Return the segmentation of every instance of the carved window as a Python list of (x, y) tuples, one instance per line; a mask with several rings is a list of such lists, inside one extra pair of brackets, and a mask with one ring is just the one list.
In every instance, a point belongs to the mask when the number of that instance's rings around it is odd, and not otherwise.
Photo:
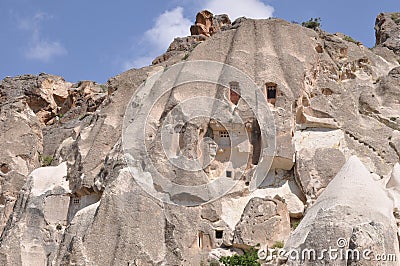
[(268, 87), (267, 90), (267, 99), (276, 99), (276, 88), (274, 87)]
[(223, 237), (223, 230), (216, 230), (215, 233), (215, 238), (218, 239), (222, 239)]
[(237, 82), (231, 82), (229, 83), (230, 87), (229, 99), (233, 104), (237, 105), (240, 99), (240, 92), (239, 83)]
[(226, 171), (226, 177), (231, 178), (232, 176), (232, 171)]
[(229, 132), (227, 131), (219, 131), (219, 136), (222, 138), (229, 138)]
[(267, 82), (265, 85), (265, 92), (268, 103), (275, 105), (277, 96), (277, 84), (272, 82)]
[(198, 233), (198, 246), (201, 250), (202, 246), (202, 245), (203, 243), (202, 244), (203, 240), (203, 234), (200, 230)]

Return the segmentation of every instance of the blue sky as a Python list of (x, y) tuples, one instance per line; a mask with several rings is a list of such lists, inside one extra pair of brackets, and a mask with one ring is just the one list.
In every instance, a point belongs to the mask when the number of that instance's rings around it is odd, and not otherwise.
[(198, 11), (206, 8), (215, 14), (228, 13), (233, 21), (237, 16), (260, 18), (271, 16), (301, 22), (313, 17), (321, 17), (323, 29), (329, 32), (342, 32), (360, 41), (370, 48), (374, 45), (374, 24), (376, 16), (381, 12), (400, 12), (400, 2), (396, 0), (370, 1), (354, 0), (323, 1), (311, 0), (300, 1), (296, 0), (152, 0), (143, 1), (121, 0), (109, 1), (79, 0), (60, 1), (48, 0), (2, 0), (2, 6), (0, 10), (0, 78), (22, 74), (37, 74), (43, 72), (63, 76), (67, 81), (92, 80), (102, 83), (114, 76), (132, 67), (138, 67), (150, 64), (153, 59), (165, 51), (174, 37), (189, 35), (189, 27), (193, 22)]

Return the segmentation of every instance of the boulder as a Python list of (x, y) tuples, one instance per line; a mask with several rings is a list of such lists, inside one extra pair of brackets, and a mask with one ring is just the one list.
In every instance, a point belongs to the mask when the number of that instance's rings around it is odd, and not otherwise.
[(249, 248), (261, 244), (273, 245), (277, 241), (285, 241), (288, 237), (290, 233), (290, 223), (289, 214), (286, 206), (280, 199), (274, 199), (252, 198), (247, 204), (239, 222), (235, 227), (234, 234), (233, 246), (244, 248)]

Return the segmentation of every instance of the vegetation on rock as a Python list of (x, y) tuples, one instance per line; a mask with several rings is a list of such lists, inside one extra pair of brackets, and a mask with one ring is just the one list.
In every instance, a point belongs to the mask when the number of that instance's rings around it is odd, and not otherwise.
[(245, 251), (243, 255), (238, 255), (236, 254), (232, 256), (222, 257), (220, 258), (220, 262), (225, 266), (259, 266), (261, 265), (258, 260), (258, 256), (257, 251), (253, 246), (250, 250), (246, 251)]
[(356, 40), (355, 40), (351, 37), (346, 35), (343, 39), (346, 41), (353, 42), (351, 43), (359, 44), (360, 42)]
[(42, 167), (46, 167), (51, 165), (53, 161), (53, 157), (51, 156), (46, 156), (41, 158), (41, 163)]
[(311, 18), (311, 19), (305, 22), (303, 22), (300, 24), (304, 27), (309, 28), (315, 30), (319, 29), (321, 26), (321, 18)]

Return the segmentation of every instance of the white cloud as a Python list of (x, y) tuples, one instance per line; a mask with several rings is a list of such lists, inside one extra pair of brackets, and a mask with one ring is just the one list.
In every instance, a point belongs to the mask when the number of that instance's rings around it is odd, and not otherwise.
[(186, 36), (190, 35), (190, 26), (193, 24), (190, 20), (184, 17), (184, 9), (178, 6), (174, 10), (166, 11), (157, 17), (152, 28), (146, 31), (143, 38), (140, 43), (146, 50), (144, 54), (134, 59), (123, 62), (122, 66), (124, 70), (126, 70), (133, 67), (138, 68), (148, 65), (158, 56), (165, 52), (174, 38)]
[(274, 10), (272, 6), (267, 5), (260, 0), (233, 0), (235, 1), (229, 0), (207, 0), (204, 5), (204, 9), (210, 10), (213, 14), (228, 14), (231, 19), (233, 20), (239, 17), (245, 16), (245, 17), (257, 19), (263, 19), (267, 18), (272, 17)]
[(42, 61), (46, 62), (50, 61), (53, 57), (65, 55), (67, 54), (67, 50), (58, 42), (49, 42), (42, 40), (38, 40), (40, 41), (35, 41), (28, 49), (25, 54), (28, 59), (33, 59)]
[(43, 39), (41, 31), (41, 23), (46, 20), (53, 19), (48, 13), (38, 12), (31, 17), (23, 18), (17, 17), (17, 24), (19, 29), (25, 31), (29, 32), (29, 38), (28, 45), (26, 46), (24, 54), (26, 58), (45, 62), (49, 61), (55, 57), (65, 55), (67, 54), (67, 50), (60, 42), (56, 41), (48, 41)]
[(145, 35), (145, 39), (149, 41), (153, 45), (159, 49), (162, 50), (166, 50), (175, 37), (180, 37), (190, 35), (190, 27), (192, 23), (189, 19), (185, 18), (183, 14), (184, 9), (181, 7), (177, 7), (170, 11), (166, 11), (157, 18), (154, 26), (150, 30), (146, 31)]

